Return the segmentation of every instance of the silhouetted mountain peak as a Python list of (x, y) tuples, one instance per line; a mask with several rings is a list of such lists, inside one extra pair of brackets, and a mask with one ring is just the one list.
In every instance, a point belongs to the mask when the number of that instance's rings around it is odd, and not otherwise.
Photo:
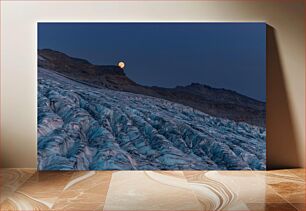
[(71, 61), (84, 64), (87, 65), (93, 65), (90, 62), (84, 59), (77, 58), (71, 57), (64, 53), (50, 49), (42, 49), (38, 50), (38, 55), (39, 55), (45, 59), (51, 61), (61, 60), (62, 61)]
[(55, 70), (59, 72), (63, 72), (72, 71), (76, 73), (79, 71), (80, 72), (86, 72), (86, 73), (90, 72), (93, 74), (115, 74), (124, 75), (124, 69), (123, 69), (116, 65), (95, 65), (84, 59), (77, 58), (68, 56), (67, 54), (57, 51), (49, 49), (40, 49), (42, 50), (38, 50), (39, 59), (38, 60), (38, 66), (39, 66)]
[(187, 86), (189, 87), (197, 87), (195, 88), (199, 87), (212, 88), (209, 86), (204, 84), (196, 83), (191, 83), (191, 84)]

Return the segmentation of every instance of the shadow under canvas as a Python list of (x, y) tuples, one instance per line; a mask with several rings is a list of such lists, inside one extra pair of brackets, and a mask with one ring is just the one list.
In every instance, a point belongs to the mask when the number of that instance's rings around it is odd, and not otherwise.
[(266, 71), (267, 77), (267, 98), (266, 109), (267, 113), (266, 118), (266, 127), (267, 133), (266, 140), (267, 170), (281, 168), (292, 168), (297, 167), (298, 160), (297, 143), (297, 139), (294, 131), (294, 127), (292, 117), (286, 85), (282, 64), (279, 53), (279, 49), (277, 43), (276, 30), (271, 26), (267, 25), (266, 36), (266, 45), (267, 49), (266, 54), (266, 63), (267, 67)]

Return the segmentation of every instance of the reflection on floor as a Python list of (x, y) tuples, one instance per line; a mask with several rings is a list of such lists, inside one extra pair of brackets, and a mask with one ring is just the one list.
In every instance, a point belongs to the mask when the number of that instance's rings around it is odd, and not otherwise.
[(67, 172), (38, 172), (33, 169), (1, 169), (1, 210), (118, 210), (234, 210), (305, 210), (305, 169), (294, 169), (270, 171), (156, 171), (89, 171)]

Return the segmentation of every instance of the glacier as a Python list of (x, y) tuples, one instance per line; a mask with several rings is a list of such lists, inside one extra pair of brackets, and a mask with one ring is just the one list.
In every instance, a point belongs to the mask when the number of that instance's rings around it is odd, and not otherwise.
[(211, 116), (193, 108), (159, 98), (143, 95), (97, 87), (72, 79), (48, 69), (38, 68), (38, 108), (37, 127), (38, 169), (43, 170), (264, 170), (266, 166), (266, 128), (245, 123)]

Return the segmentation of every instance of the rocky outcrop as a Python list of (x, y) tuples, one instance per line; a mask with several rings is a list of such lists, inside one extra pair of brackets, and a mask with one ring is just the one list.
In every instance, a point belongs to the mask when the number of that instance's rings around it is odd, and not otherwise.
[(178, 86), (174, 88), (168, 88), (152, 87), (159, 95), (159, 97), (176, 102), (189, 106), (204, 112), (213, 116), (225, 118), (233, 120), (240, 122), (246, 122), (250, 124), (265, 127), (265, 115), (266, 117), (265, 103), (258, 101), (230, 90), (213, 88), (209, 86), (196, 83), (192, 83), (191, 85), (185, 86)]

